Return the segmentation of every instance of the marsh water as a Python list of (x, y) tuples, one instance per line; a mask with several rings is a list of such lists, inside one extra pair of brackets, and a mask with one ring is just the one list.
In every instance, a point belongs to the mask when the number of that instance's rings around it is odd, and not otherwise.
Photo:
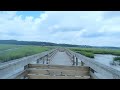
[(112, 59), (117, 56), (113, 55), (107, 54), (95, 54), (95, 56), (94, 60), (101, 63), (111, 67), (115, 69), (120, 70), (120, 66), (118, 66), (110, 65), (110, 62), (114, 60)]

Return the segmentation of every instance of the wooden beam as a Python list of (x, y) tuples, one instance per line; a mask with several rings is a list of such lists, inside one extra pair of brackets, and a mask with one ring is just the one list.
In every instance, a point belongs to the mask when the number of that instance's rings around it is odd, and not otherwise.
[(71, 70), (57, 69), (28, 69), (27, 72), (28, 70), (29, 74), (40, 74), (53, 75), (66, 75), (79, 76), (84, 76), (89, 75), (89, 70)]
[(66, 67), (62, 66), (64, 67), (60, 66), (30, 66), (29, 68), (44, 69), (60, 69), (73, 70), (89, 70), (89, 68), (87, 67)]
[(33, 74), (29, 74), (27, 75), (28, 79), (90, 79), (90, 76), (83, 76), (85, 77), (78, 76), (80, 77), (76, 76), (78, 77), (68, 76), (56, 76), (42, 75), (37, 75)]
[(28, 67), (30, 68), (43, 69), (60, 69), (73, 70), (89, 70), (89, 67), (85, 66), (71, 66), (57, 65), (50, 65), (36, 64), (29, 64)]
[(28, 73), (29, 72), (25, 70), (21, 72), (13, 79), (24, 79)]

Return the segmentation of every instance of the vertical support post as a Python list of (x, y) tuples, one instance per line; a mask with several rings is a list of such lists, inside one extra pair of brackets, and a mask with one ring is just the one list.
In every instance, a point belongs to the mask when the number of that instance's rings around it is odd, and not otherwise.
[(45, 61), (44, 62), (44, 57), (42, 59), (43, 61), (43, 65)]
[(73, 61), (73, 65), (75, 65), (75, 63), (74, 54), (72, 59)]
[(78, 58), (76, 58), (76, 66), (78, 66)]
[(73, 59), (73, 65), (75, 65), (75, 61)]
[(46, 55), (47, 61), (46, 59), (46, 63), (47, 65), (49, 61), (48, 58), (49, 58), (48, 54)]
[(39, 63), (39, 59), (37, 59), (37, 63)]
[(24, 68), (25, 71), (28, 67), (28, 65), (25, 65)]
[(81, 66), (84, 66), (84, 64), (81, 60)]
[[(28, 69), (29, 68), (29, 64), (24, 66), (24, 70)], [(20, 78), (24, 79), (26, 78), (26, 75), (25, 74), (24, 76)]]

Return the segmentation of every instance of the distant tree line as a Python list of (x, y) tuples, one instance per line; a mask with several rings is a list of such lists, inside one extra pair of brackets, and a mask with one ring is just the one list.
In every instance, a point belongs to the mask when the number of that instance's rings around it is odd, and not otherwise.
[(29, 41), (24, 41), (10, 40), (0, 40), (0, 44), (9, 44), (22, 45), (33, 45), (46, 46), (57, 46), (70, 47), (92, 47), (90, 46), (83, 45), (79, 45), (65, 44), (59, 44), (48, 42), (43, 42)]
[(56, 46), (69, 47), (77, 47), (90, 48), (107, 48), (116, 49), (120, 49), (120, 47), (108, 47), (110, 46), (106, 47), (102, 46), (100, 47), (96, 46), (82, 45), (66, 44), (60, 44), (48, 42), (44, 42), (30, 41), (24, 41), (10, 40), (0, 40), (0, 44), (9, 44), (22, 45), (32, 45), (45, 46)]

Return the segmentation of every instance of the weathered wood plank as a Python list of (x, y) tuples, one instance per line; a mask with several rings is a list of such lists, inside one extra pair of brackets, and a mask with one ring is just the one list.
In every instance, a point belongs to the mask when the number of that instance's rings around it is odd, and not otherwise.
[(28, 67), (30, 68), (43, 69), (60, 69), (73, 70), (89, 70), (89, 67), (85, 66), (72, 66), (58, 65), (49, 65), (35, 64), (29, 64)]
[(20, 73), (20, 74), (15, 77), (15, 79), (21, 79), (22, 78), (23, 79), (27, 76), (28, 72), (29, 71), (25, 70), (24, 71)]
[(42, 75), (37, 75), (33, 74), (29, 74), (27, 75), (28, 79), (90, 79), (90, 76), (85, 76), (83, 77), (79, 76), (75, 77), (71, 76), (56, 76)]
[(57, 69), (28, 69), (27, 72), (28, 70), (29, 74), (42, 74), (55, 75), (67, 75), (80, 76), (84, 76), (89, 75), (89, 70), (71, 70)]

